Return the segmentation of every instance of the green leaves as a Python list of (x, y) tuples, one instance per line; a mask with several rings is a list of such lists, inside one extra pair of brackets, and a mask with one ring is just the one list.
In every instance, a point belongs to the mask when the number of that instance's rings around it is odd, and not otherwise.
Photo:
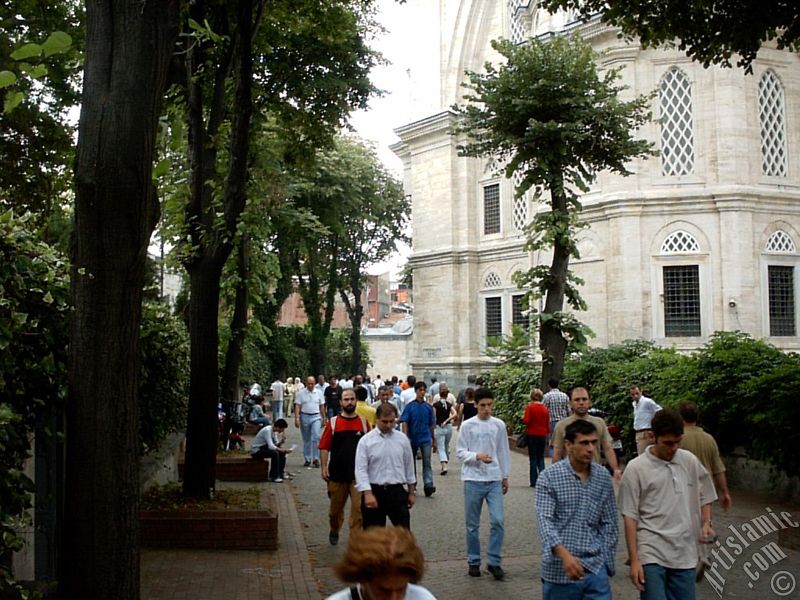
[(7, 87), (11, 85), (16, 82), (17, 78), (15, 74), (12, 71), (4, 70), (0, 72), (0, 89)]

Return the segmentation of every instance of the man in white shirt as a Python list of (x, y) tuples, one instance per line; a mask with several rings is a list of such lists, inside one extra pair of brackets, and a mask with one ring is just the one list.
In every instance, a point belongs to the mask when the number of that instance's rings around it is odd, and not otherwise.
[(642, 455), (647, 447), (652, 443), (653, 439), (651, 426), (652, 418), (662, 407), (649, 398), (643, 395), (638, 384), (633, 384), (630, 388), (634, 417), (633, 427), (635, 432), (637, 448), (637, 454)]
[[(355, 474), (357, 491), (362, 492), (361, 514), (363, 529), (373, 526), (385, 527), (387, 516), (395, 526), (400, 526), (410, 529), (410, 509), (415, 503), (416, 476), (414, 470), (414, 460), (409, 439), (401, 432), (394, 429), (397, 413), (395, 406), (390, 403), (379, 404), (376, 410), (376, 428), (363, 436), (356, 449)], [(407, 492), (403, 484), (408, 486)]]
[(498, 580), (503, 579), (504, 572), (501, 566), (504, 531), (504, 514), (503, 497), (509, 490), (510, 458), (508, 438), (505, 423), (491, 415), (494, 401), (492, 392), (487, 388), (478, 388), (475, 392), (475, 401), (478, 411), (477, 416), (462, 423), (456, 446), (456, 455), (462, 463), (461, 478), (464, 482), (467, 550), (470, 576), (481, 577), (480, 520), (483, 502), (488, 504), (490, 528), (488, 559), (488, 571)]
[(251, 445), (251, 458), (258, 460), (262, 460), (266, 458), (270, 460), (270, 465), (269, 480), (279, 484), (284, 481), (284, 471), (286, 456), (292, 450), (279, 447), (274, 443), (273, 430), (279, 435), (284, 432), (288, 424), (284, 419), (277, 419), (274, 424), (263, 427), (256, 435)]
[(306, 381), (306, 387), (299, 392), (295, 400), (295, 412), (294, 421), (295, 427), (300, 428), (303, 441), (304, 456), (305, 460), (304, 466), (319, 467), (319, 450), (318, 446), (321, 435), (321, 430), (325, 423), (324, 398), (322, 394), (315, 386), (315, 380), (314, 376), (307, 376)]
[(409, 375), (406, 380), (409, 387), (406, 389), (401, 391), (399, 398), (400, 399), (399, 416), (401, 416), (405, 408), (408, 404), (416, 399), (416, 392), (414, 388), (416, 384), (416, 377), (412, 375)]
[(279, 419), (283, 418), (283, 409), (285, 386), (279, 377), (271, 384), (272, 398), (272, 411), (273, 419)]

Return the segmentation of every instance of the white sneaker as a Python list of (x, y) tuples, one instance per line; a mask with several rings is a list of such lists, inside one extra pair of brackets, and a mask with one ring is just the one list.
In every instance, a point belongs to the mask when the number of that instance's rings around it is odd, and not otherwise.
[(271, 480), (275, 483), (280, 483), (284, 482), (284, 479), (282, 478), (278, 478)]

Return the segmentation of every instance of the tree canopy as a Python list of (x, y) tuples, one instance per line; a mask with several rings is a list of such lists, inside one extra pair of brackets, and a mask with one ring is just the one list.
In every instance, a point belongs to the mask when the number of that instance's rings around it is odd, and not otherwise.
[(498, 67), (488, 63), (482, 73), (469, 72), (464, 106), (453, 107), (462, 118), (454, 133), (465, 136), (459, 146), (460, 153), (465, 156), (497, 158), (509, 179), (516, 173), (523, 175), (515, 193), (520, 197), (533, 187), (535, 199), (549, 201), (550, 211), (538, 211), (528, 229), (527, 249), (531, 251), (553, 250), (551, 266), (539, 265), (515, 277), (517, 284), (529, 291), (529, 300), (545, 297), (544, 309), (540, 312), (531, 305), (533, 315), (539, 325), (540, 343), (544, 358), (543, 381), (560, 375), (568, 343), (585, 344), (585, 330), (572, 314), (563, 311), (564, 299), (575, 310), (585, 310), (586, 306), (574, 284), (583, 283), (569, 272), (569, 258), (580, 258), (575, 233), (580, 226), (580, 192), (586, 192), (599, 171), (607, 170), (624, 176), (630, 174), (629, 161), (652, 154), (652, 143), (633, 137), (633, 132), (649, 120), (648, 98), (642, 95), (626, 102), (619, 97), (625, 88), (618, 84), (619, 70), (609, 69), (601, 76), (597, 66), (598, 56), (589, 45), (577, 38), (559, 37), (546, 41), (532, 39), (527, 44), (518, 46), (507, 40), (494, 41), (491, 45), (506, 61)]
[(682, 51), (705, 66), (712, 64), (731, 66), (732, 59), (748, 72), (752, 71), (752, 64), (763, 44), (774, 40), (778, 48), (796, 51), (800, 37), (800, 4), (794, 0), (695, 0), (688, 2), (684, 0), (542, 0), (541, 7), (552, 12), (561, 9), (578, 10), (585, 19), (599, 12), (603, 21), (620, 28), (625, 35), (638, 37), (644, 46), (660, 46), (674, 41)]

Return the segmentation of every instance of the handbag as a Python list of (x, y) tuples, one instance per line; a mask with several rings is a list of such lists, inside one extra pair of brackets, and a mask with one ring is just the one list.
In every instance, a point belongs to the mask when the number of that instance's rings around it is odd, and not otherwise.
[(526, 448), (528, 444), (527, 443), (527, 435), (525, 429), (523, 431), (517, 434), (516, 443), (516, 448)]

